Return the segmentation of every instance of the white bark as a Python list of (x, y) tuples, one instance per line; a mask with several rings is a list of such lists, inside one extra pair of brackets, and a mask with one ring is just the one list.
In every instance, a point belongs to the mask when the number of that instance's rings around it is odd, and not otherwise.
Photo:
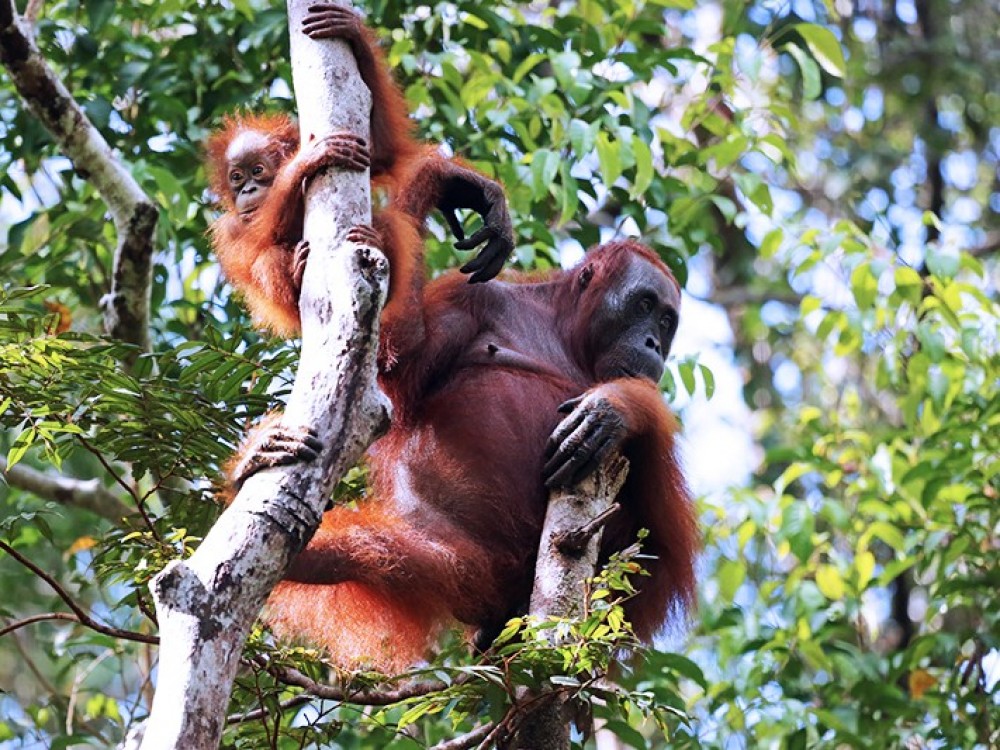
[[(251, 477), (190, 559), (170, 565), (152, 583), (162, 635), (156, 694), (141, 750), (217, 748), (227, 713), (228, 701), (244, 640), (267, 596), (282, 575), (294, 553), (302, 548), (317, 526), (333, 483), (355, 462), (387, 420), (387, 402), (375, 385), (378, 317), (387, 289), (387, 265), (381, 253), (344, 243), (343, 236), (352, 225), (371, 221), (368, 173), (332, 173), (315, 179), (308, 191), (305, 236), (312, 245), (300, 302), (303, 335), (302, 358), (285, 416), (286, 424), (312, 427), (327, 447), (316, 462), (260, 472)], [(313, 42), (300, 32), (301, 20), (311, 0), (289, 0), (293, 79), (299, 104), (303, 143), (336, 130), (348, 130), (368, 139), (370, 99), (357, 71), (349, 46), (339, 41)]]
[(152, 275), (153, 235), (158, 214), (158, 208), (143, 191), (40, 54), (28, 24), (18, 16), (12, 0), (0, 0), (0, 59), (30, 111), (39, 119), (72, 163), (77, 174), (86, 178), (97, 190), (107, 205), (116, 228), (117, 242), (113, 265), (112, 288), (102, 301), (105, 317), (105, 330), (111, 336), (149, 350), (149, 312)]
[(603, 529), (597, 528), (579, 554), (565, 554), (556, 547), (555, 539), (584, 527), (610, 510), (627, 476), (628, 461), (616, 453), (601, 465), (597, 471), (572, 489), (555, 491), (551, 493), (539, 548), (534, 584), (529, 611), (531, 615), (541, 618), (548, 616), (577, 617), (583, 613), (586, 580), (594, 577)]
[[(628, 461), (616, 452), (604, 461), (595, 473), (570, 489), (553, 491), (550, 496), (537, 559), (534, 584), (529, 607), (529, 615), (542, 619), (547, 617), (574, 618), (583, 615), (586, 601), (586, 581), (596, 574), (604, 521), (614, 512), (614, 504), (628, 473)], [(570, 746), (569, 719), (566, 715), (564, 695), (552, 691), (549, 701), (538, 701), (538, 707), (524, 718), (510, 747), (528, 749), (568, 750)], [(566, 543), (570, 537), (576, 537), (577, 547), (571, 551)], [(555, 630), (549, 630), (549, 638), (555, 642)], [(549, 691), (544, 687), (536, 698)]]

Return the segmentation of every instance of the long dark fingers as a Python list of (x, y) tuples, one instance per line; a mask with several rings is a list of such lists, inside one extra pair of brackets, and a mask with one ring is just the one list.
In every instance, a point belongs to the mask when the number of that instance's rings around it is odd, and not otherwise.
[(560, 444), (559, 448), (544, 466), (543, 475), (546, 486), (568, 486), (594, 457), (599, 448), (610, 438), (602, 428), (600, 419), (596, 414), (588, 413), (580, 425)]
[(484, 226), (472, 235), (455, 243), (455, 247), (460, 250), (471, 250), (494, 236), (494, 231), (488, 226)]
[(469, 279), (469, 283), (482, 283), (488, 281), (493, 278), (502, 270), (508, 256), (508, 254), (502, 246), (498, 246), (500, 241), (494, 240), (481, 252), (480, 257), (484, 256), (490, 260), (484, 268), (473, 273)]
[(452, 233), (460, 243), (465, 239), (465, 232), (455, 210), (453, 209), (442, 209), (442, 213)]
[(571, 414), (560, 422), (548, 439), (546, 446), (545, 455), (548, 458), (554, 455), (564, 443), (569, 436), (579, 427), (586, 415), (582, 410)]
[(581, 446), (564, 465), (545, 480), (546, 487), (572, 487), (594, 473), (615, 444), (614, 435), (607, 435), (602, 438), (598, 438), (593, 445)]

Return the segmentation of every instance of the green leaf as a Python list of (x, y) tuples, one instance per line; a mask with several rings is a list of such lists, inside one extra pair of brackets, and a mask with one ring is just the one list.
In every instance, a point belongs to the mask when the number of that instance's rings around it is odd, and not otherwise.
[(693, 681), (704, 689), (708, 689), (708, 682), (701, 668), (692, 660), (682, 655), (670, 652), (657, 652), (653, 658), (657, 667), (675, 672)]
[(600, 166), (602, 182), (609, 188), (615, 183), (622, 173), (622, 167), (619, 144), (612, 142), (609, 135), (604, 131), (597, 134), (596, 144)]
[(816, 24), (800, 23), (792, 27), (805, 41), (816, 62), (831, 75), (843, 78), (846, 71), (846, 65), (841, 45), (834, 34), (827, 28)]
[(926, 261), (928, 269), (935, 275), (943, 279), (951, 279), (956, 275), (960, 267), (960, 257), (957, 250), (949, 246), (941, 246), (932, 244), (927, 247)]
[(604, 729), (611, 732), (628, 745), (639, 750), (644, 750), (648, 747), (648, 743), (644, 736), (634, 728), (624, 721), (618, 720), (609, 720), (604, 725)]
[(653, 156), (649, 145), (636, 134), (632, 139), (632, 147), (636, 165), (636, 173), (630, 195), (633, 199), (641, 197), (649, 187), (652, 182), (654, 174)]
[(13, 468), (22, 458), (35, 441), (36, 435), (36, 431), (33, 427), (29, 427), (21, 432), (14, 441), (7, 455), (7, 459), (8, 469)]
[(872, 271), (870, 263), (864, 262), (855, 268), (851, 275), (851, 288), (858, 306), (862, 310), (870, 308), (876, 299), (878, 288), (877, 280)]
[(698, 364), (705, 386), (706, 399), (710, 400), (714, 394), (715, 390), (715, 382), (713, 373), (706, 365)]
[(816, 583), (821, 592), (824, 596), (833, 601), (837, 601), (843, 598), (845, 594), (845, 586), (841, 575), (836, 566), (826, 564), (819, 566), (816, 572)]
[(696, 384), (694, 370), (694, 362), (691, 360), (683, 360), (678, 366), (678, 371), (685, 388), (690, 395), (695, 394)]
[(803, 95), (808, 101), (818, 98), (822, 92), (822, 88), (820, 71), (815, 61), (795, 44), (789, 43), (784, 47), (797, 62), (802, 76), (803, 90)]
[(560, 214), (558, 222), (558, 226), (565, 226), (575, 216), (579, 201), (579, 185), (571, 173), (571, 163), (562, 159), (560, 167)]
[(539, 199), (547, 195), (554, 179), (559, 170), (561, 159), (559, 153), (546, 149), (540, 149), (534, 153), (531, 165), (533, 194), (535, 198)]
[(534, 53), (529, 55), (520, 63), (514, 72), (511, 77), (511, 83), (518, 84), (523, 79), (526, 74), (547, 58), (546, 54)]
[(569, 132), (570, 142), (578, 158), (582, 157), (588, 154), (593, 150), (600, 127), (600, 122), (595, 122), (589, 124), (580, 119), (574, 118), (569, 125)]
[(760, 256), (765, 259), (773, 257), (780, 247), (783, 240), (783, 231), (779, 228), (775, 228), (767, 233), (761, 242), (759, 250)]
[(720, 593), (725, 601), (732, 601), (736, 593), (746, 578), (746, 569), (742, 562), (725, 559), (719, 566), (717, 577), (720, 588)]
[(114, 0), (87, 0), (85, 5), (89, 19), (90, 30), (92, 33), (100, 30), (108, 21), (113, 13), (116, 4)]
[(918, 272), (907, 266), (900, 266), (895, 269), (894, 274), (894, 278), (896, 289), (904, 299), (914, 304), (919, 303), (921, 297), (923, 285), (923, 281)]
[(872, 579), (875, 568), (876, 562), (874, 555), (870, 551), (866, 550), (857, 555), (855, 561), (855, 568), (858, 574), (858, 591), (864, 591)]

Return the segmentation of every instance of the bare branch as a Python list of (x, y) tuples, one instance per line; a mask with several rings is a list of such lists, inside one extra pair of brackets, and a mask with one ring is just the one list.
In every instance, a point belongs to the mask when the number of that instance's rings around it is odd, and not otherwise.
[(136, 510), (123, 503), (115, 494), (103, 486), (97, 478), (85, 480), (50, 474), (40, 471), (19, 463), (12, 468), (8, 468), (6, 460), (0, 456), (0, 475), (9, 485), (29, 492), (43, 499), (82, 508), (116, 523), (121, 523), (122, 519), (136, 514)]
[(40, 15), (43, 2), (43, 0), (29, 0), (24, 11), (23, 17), (33, 28), (35, 25)]
[(149, 351), (149, 311), (152, 274), (153, 235), (159, 210), (113, 153), (109, 145), (41, 55), (36, 45), (30, 25), (17, 15), (13, 0), (0, 0), (0, 60), (29, 110), (38, 118), (73, 164), (75, 170), (95, 187), (107, 205), (115, 225), (118, 239), (114, 260), (112, 288), (103, 301), (106, 332), (115, 338), (135, 344), (145, 351)]
[(371, 689), (367, 688), (358, 690), (317, 682), (296, 669), (263, 664), (267, 671), (280, 681), (291, 686), (301, 687), (315, 697), (360, 705), (385, 706), (444, 690), (451, 686), (468, 681), (468, 676), (462, 675), (450, 684), (436, 680), (410, 683), (394, 689)]
[(584, 549), (567, 554), (559, 550), (558, 541), (603, 517), (614, 504), (627, 475), (628, 461), (616, 454), (603, 463), (596, 472), (573, 489), (553, 491), (550, 498), (540, 543), (533, 591), (531, 596), (529, 614), (542, 618), (549, 616), (573, 617), (583, 613), (585, 601), (585, 582), (595, 575), (598, 554), (603, 528), (597, 528), (589, 537)]
[(799, 306), (804, 296), (790, 290), (762, 289), (755, 289), (743, 286), (728, 286), (716, 289), (709, 298), (702, 301), (728, 308), (762, 304), (771, 301), (779, 302), (788, 305)]
[(5, 542), (0, 541), (0, 550), (4, 551), (47, 583), (72, 611), (81, 624), (100, 633), (125, 640), (154, 644), (159, 643), (158, 637), (121, 629), (103, 624), (92, 618), (69, 594), (52, 576), (26, 558)]
[[(270, 709), (261, 707), (253, 710), (237, 714), (232, 714), (227, 717), (226, 722), (229, 725), (253, 721), (269, 716), (274, 712)], [(314, 697), (307, 694), (300, 694), (280, 703), (279, 710), (285, 710), (308, 704)]]
[(466, 734), (434, 745), (431, 750), (466, 750), (472, 747), (489, 736), (492, 731), (496, 728), (497, 724), (493, 721), (480, 726)]
[(967, 252), (975, 258), (982, 258), (993, 254), (1000, 250), (1000, 232), (992, 232), (987, 234), (985, 241), (980, 245), (970, 248)]
[(17, 620), (0, 629), (0, 637), (1, 637), (28, 625), (38, 622), (59, 620), (80, 623), (80, 619), (73, 613), (51, 612), (36, 615)]
[(594, 536), (605, 527), (610, 520), (621, 511), (621, 504), (614, 503), (590, 521), (579, 528), (566, 531), (561, 531), (553, 535), (552, 541), (558, 551), (564, 555), (572, 555), (579, 554), (585, 550), (587, 545)]

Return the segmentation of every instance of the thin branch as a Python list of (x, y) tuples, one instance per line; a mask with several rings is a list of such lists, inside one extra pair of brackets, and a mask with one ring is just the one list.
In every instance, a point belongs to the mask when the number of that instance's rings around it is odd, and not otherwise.
[[(252, 710), (237, 714), (232, 714), (227, 717), (226, 722), (229, 725), (242, 723), (263, 718), (271, 714), (273, 710), (262, 707)], [(308, 704), (315, 697), (304, 693), (295, 696), (283, 702), (279, 703), (278, 710), (285, 710)]]
[(710, 304), (719, 305), (723, 307), (736, 307), (760, 304), (773, 301), (789, 305), (797, 306), (801, 304), (803, 296), (790, 290), (756, 289), (740, 286), (719, 287), (714, 291), (709, 299), (700, 300)]
[(24, 11), (23, 18), (33, 27), (35, 26), (40, 15), (43, 2), (43, 0), (29, 0)]
[(256, 662), (265, 667), (269, 673), (284, 684), (302, 688), (315, 697), (360, 705), (385, 706), (444, 690), (451, 686), (465, 682), (469, 678), (465, 675), (461, 675), (450, 684), (437, 680), (414, 682), (395, 689), (372, 689), (368, 688), (356, 690), (318, 682), (299, 671), (289, 667), (278, 667), (259, 660)]
[(616, 502), (588, 522), (576, 529), (561, 531), (555, 534), (552, 540), (558, 551), (564, 555), (571, 555), (580, 553), (585, 549), (587, 544), (595, 535), (599, 531), (603, 530), (609, 521), (621, 511), (621, 505)]
[(444, 742), (439, 743), (432, 747), (431, 750), (466, 750), (472, 747), (490, 735), (497, 726), (496, 722), (489, 722), (480, 726), (468, 733)]
[(29, 652), (23, 643), (20, 634), (16, 634), (10, 639), (24, 663), (52, 702), (58, 704), (64, 702), (64, 697), (59, 690), (39, 668), (36, 662), (38, 654)]
[(28, 625), (38, 622), (58, 620), (69, 621), (79, 623), (81, 619), (76, 615), (71, 613), (55, 612), (49, 612), (35, 615), (15, 621), (0, 629), (0, 638), (8, 634)]
[[(76, 173), (84, 177), (93, 185), (107, 205), (115, 225), (118, 239), (114, 258), (112, 288), (103, 301), (105, 329), (110, 336), (139, 346), (144, 352), (150, 349), (149, 322), (154, 230), (158, 215), (157, 207), (113, 153), (110, 146), (39, 52), (29, 23), (18, 17), (13, 0), (0, 0), (0, 62), (6, 67), (12, 82), (28, 108), (40, 121), (73, 164)], [(29, 13), (35, 14), (35, 6), (29, 6)]]
[(1000, 232), (993, 232), (988, 234), (983, 244), (970, 248), (967, 252), (972, 256), (976, 258), (982, 258), (993, 254), (1000, 250)]
[(76, 616), (81, 624), (93, 630), (112, 637), (138, 642), (154, 644), (160, 643), (158, 637), (121, 629), (103, 624), (95, 620), (83, 610), (52, 576), (22, 555), (5, 542), (0, 541), (0, 548), (47, 583), (72, 611)]
[(120, 523), (123, 518), (137, 514), (136, 510), (123, 503), (115, 494), (103, 486), (97, 478), (85, 480), (46, 473), (19, 463), (9, 469), (5, 459), (0, 456), (0, 474), (10, 486), (27, 491), (43, 499), (82, 508), (116, 523)]
[(134, 489), (130, 487), (99, 450), (94, 447), (82, 436), (77, 435), (77, 440), (87, 451), (93, 455), (115, 481), (120, 486), (136, 501), (136, 508), (150, 532), (157, 541), (162, 541), (160, 536), (145, 508), (143, 502)]

